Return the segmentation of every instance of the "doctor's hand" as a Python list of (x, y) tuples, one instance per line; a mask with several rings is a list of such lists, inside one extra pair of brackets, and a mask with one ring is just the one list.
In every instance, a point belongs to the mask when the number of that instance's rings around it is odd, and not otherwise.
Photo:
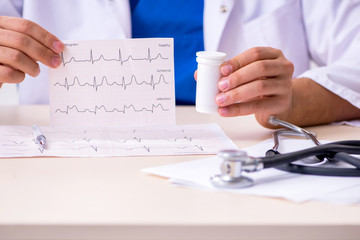
[(272, 127), (268, 123), (269, 116), (274, 115), (284, 119), (280, 116), (288, 114), (291, 110), (292, 102), (292, 77), (294, 68), (292, 63), (286, 59), (280, 50), (268, 47), (256, 47), (247, 50), (225, 63), (221, 67), (221, 72), (223, 76), (218, 82), (218, 86), (221, 92), (216, 97), (216, 102), (219, 107), (218, 111), (221, 116), (225, 117), (240, 116), (254, 114), (258, 122), (265, 127)]
[(60, 65), (61, 61), (59, 53), (63, 50), (64, 46), (62, 42), (53, 35), (35, 23), (25, 19), (5, 16), (0, 16), (0, 88), (3, 83), (18, 83), (24, 80), (26, 74), (27, 74), (35, 78), (40, 72), (38, 61), (50, 67), (55, 68)]

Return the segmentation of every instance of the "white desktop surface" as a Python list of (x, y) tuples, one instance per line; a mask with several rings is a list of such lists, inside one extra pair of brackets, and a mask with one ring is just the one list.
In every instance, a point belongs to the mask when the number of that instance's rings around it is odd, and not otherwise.
[[(0, 239), (92, 239), (210, 239), (360, 239), (360, 205), (343, 206), (321, 202), (310, 202), (299, 204), (280, 199), (258, 197), (222, 192), (213, 192), (186, 188), (172, 185), (165, 179), (139, 172), (144, 168), (208, 157), (209, 155), (191, 156), (127, 157), (93, 158), (60, 158), (52, 157), (0, 159)], [(272, 130), (261, 127), (252, 116), (232, 118), (222, 118), (216, 115), (198, 114), (193, 107), (177, 107), (177, 124), (211, 123), (217, 122), (233, 141), (240, 147), (248, 146), (271, 137)], [(0, 106), (0, 125), (31, 125), (36, 123), (42, 126), (49, 124), (48, 106)], [(359, 139), (360, 128), (345, 126), (323, 125), (306, 129), (316, 132), (320, 139), (335, 140)]]

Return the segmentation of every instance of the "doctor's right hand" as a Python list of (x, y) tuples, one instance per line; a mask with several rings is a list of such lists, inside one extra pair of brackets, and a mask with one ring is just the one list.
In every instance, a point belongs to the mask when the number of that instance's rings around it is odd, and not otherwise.
[(274, 128), (268, 122), (269, 116), (276, 116), (283, 120), (288, 120), (287, 117), (291, 114), (293, 105), (293, 85), (292, 76), (294, 69), (293, 64), (285, 57), (281, 50), (269, 47), (254, 47), (243, 52), (223, 64), (221, 68), (221, 72), (223, 76), (217, 84), (221, 92), (216, 97), (216, 102), (219, 107), (218, 111), (221, 116), (228, 117), (249, 115), (254, 113), (258, 122), (265, 127)]
[(38, 61), (50, 67), (55, 68), (60, 65), (61, 61), (59, 53), (63, 51), (64, 45), (60, 40), (34, 22), (20, 18), (0, 16), (0, 88), (3, 83), (18, 83), (22, 82), (27, 74), (35, 78), (40, 72)]

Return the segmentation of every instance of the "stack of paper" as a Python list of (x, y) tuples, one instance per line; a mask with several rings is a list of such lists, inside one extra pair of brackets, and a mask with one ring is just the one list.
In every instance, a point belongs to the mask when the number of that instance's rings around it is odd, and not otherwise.
[(167, 155), (211, 154), (215, 154), (220, 150), (224, 148), (235, 148), (236, 146), (226, 134), (221, 129), (217, 124), (207, 124), (205, 125), (183, 125), (161, 126), (125, 127), (111, 128), (106, 129), (100, 128), (80, 128), (58, 127), (42, 127), (43, 134), (46, 136), (47, 144), (46, 148), (42, 149), (36, 142), (31, 127), (27, 126), (0, 126), (0, 157), (20, 157), (43, 156), (84, 157), (125, 156), (144, 156)]

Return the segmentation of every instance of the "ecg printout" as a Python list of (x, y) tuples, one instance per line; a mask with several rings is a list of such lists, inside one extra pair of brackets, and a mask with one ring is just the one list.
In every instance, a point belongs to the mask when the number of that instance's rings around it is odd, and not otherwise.
[(159, 126), (127, 127), (106, 129), (98, 128), (81, 128), (59, 127), (40, 127), (47, 140), (47, 147), (44, 151), (36, 143), (30, 126), (0, 126), (0, 157), (22, 157), (45, 156), (74, 157), (94, 157), (117, 156), (139, 156), (172, 155), (209, 154), (215, 154), (220, 150), (226, 148), (238, 148), (226, 135), (217, 124), (206, 124), (204, 125), (191, 125)]
[(50, 109), (51, 125), (58, 126), (106, 126), (175, 124), (175, 104), (173, 38), (145, 38), (143, 39), (96, 40), (90, 41), (65, 41), (65, 49), (61, 56), (62, 64), (56, 69), (50, 69)]

